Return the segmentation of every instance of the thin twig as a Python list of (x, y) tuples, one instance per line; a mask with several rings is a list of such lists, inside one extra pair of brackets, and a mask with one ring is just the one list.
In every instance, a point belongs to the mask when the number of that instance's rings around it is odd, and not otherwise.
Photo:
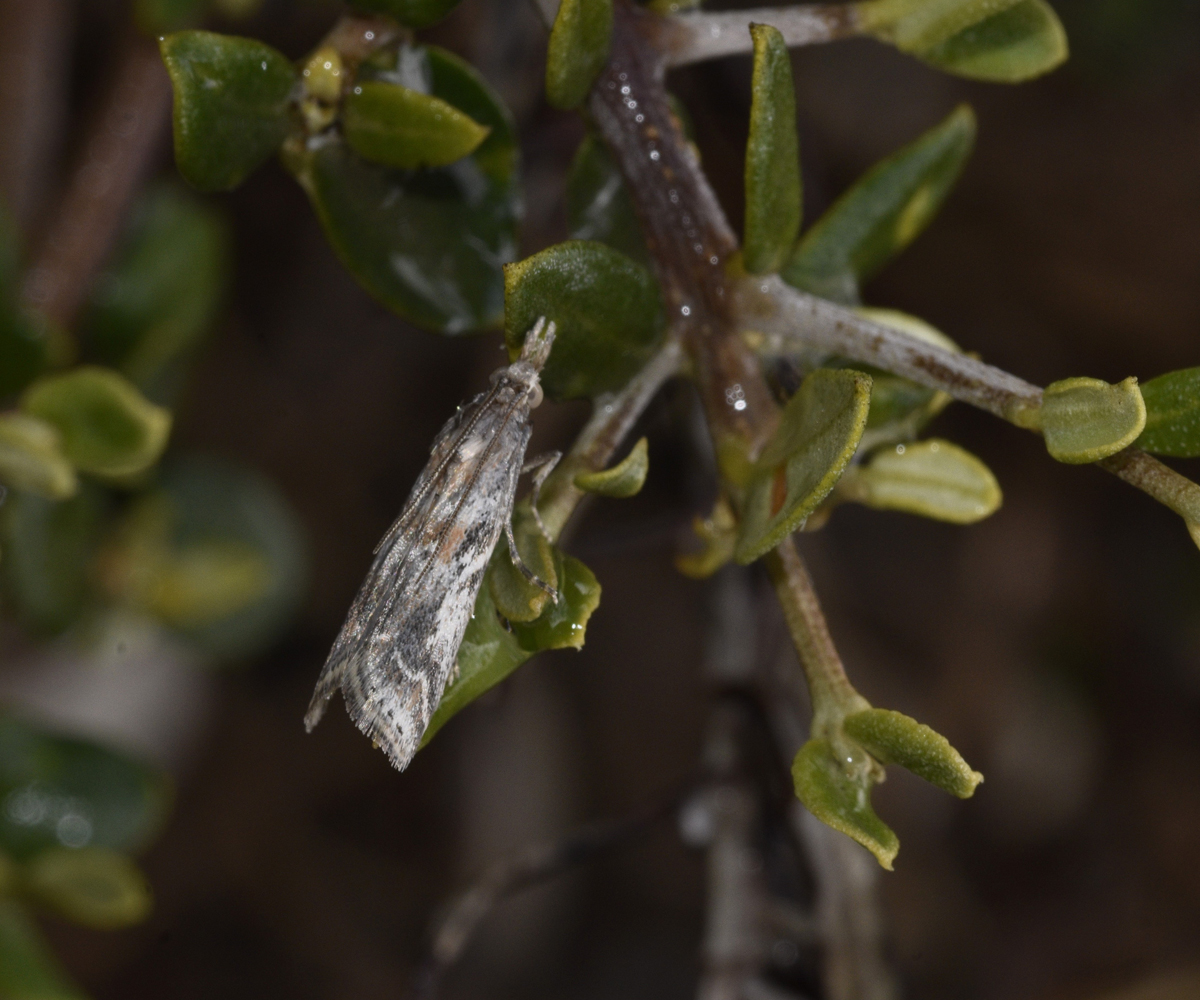
[(778, 28), (789, 47), (826, 42), (855, 35), (860, 31), (854, 7), (848, 4), (806, 4), (787, 7), (766, 7), (726, 12), (691, 12), (670, 16), (663, 21), (662, 44), (666, 65), (671, 68), (710, 59), (751, 52), (754, 47), (748, 28), (753, 23), (767, 24)]
[(70, 329), (95, 277), (115, 245), (132, 198), (151, 165), (170, 115), (171, 85), (154, 41), (132, 35), (125, 47), (117, 75), (86, 136), (77, 165), (71, 175), (64, 196), (46, 232), (34, 264), (26, 274), (23, 291), (25, 302), (62, 329)]
[(480, 922), (505, 898), (532, 886), (556, 877), (589, 860), (599, 853), (629, 840), (675, 809), (680, 798), (677, 794), (663, 801), (628, 817), (585, 825), (558, 840), (534, 845), (491, 866), (480, 879), (454, 902), (432, 936), (432, 945), (415, 978), (413, 993), (416, 998), (433, 998), (445, 974), (460, 958)]

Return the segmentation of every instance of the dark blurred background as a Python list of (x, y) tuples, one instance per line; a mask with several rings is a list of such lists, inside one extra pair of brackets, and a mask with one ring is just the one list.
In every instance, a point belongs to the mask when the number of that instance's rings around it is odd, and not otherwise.
[[(109, 935), (46, 923), (63, 962), (96, 998), (380, 998), (401, 996), (437, 907), (493, 859), (587, 819), (624, 814), (661, 798), (694, 770), (707, 704), (700, 668), (713, 588), (679, 576), (671, 558), (713, 488), (694, 468), (686, 387), (671, 387), (645, 417), (653, 472), (637, 500), (593, 505), (568, 546), (592, 567), (605, 589), (584, 651), (543, 654), (451, 723), (402, 776), (337, 711), (310, 737), (300, 723), (318, 670), (379, 539), (398, 510), (439, 426), (501, 360), (499, 335), (449, 340), (408, 327), (367, 298), (333, 256), (300, 189), (275, 163), (217, 202), (231, 218), (236, 258), (231, 302), (178, 411), (177, 444), (256, 465), (281, 485), (307, 528), (312, 579), (302, 615), (272, 653), (240, 667), (178, 682), (155, 707), (178, 797), (169, 827), (144, 860), (158, 900), (149, 924)], [(973, 801), (956, 802), (896, 769), (874, 800), (903, 841), (895, 872), (880, 878), (891, 957), (911, 998), (1179, 1000), (1200, 995), (1200, 560), (1177, 517), (1101, 471), (1055, 464), (1037, 439), (964, 406), (952, 406), (931, 429), (982, 456), (1006, 493), (1002, 511), (971, 529), (844, 506), (825, 530), (801, 539), (850, 674), (865, 697), (933, 724), (987, 777)], [(1200, 10), (1191, 0), (1054, 0), (1072, 40), (1072, 61), (1047, 79), (1013, 88), (959, 82), (867, 40), (795, 53), (807, 219), (812, 220), (865, 168), (969, 100), (979, 115), (978, 148), (938, 221), (866, 289), (868, 303), (917, 313), (984, 358), (1039, 384), (1074, 375), (1145, 378), (1200, 362)], [(448, 997), (682, 998), (694, 993), (703, 920), (702, 861), (665, 821), (640, 840), (499, 908), (445, 984)], [(471, 59), (514, 109), (525, 153), (526, 255), (566, 237), (563, 177), (584, 129), (577, 117), (549, 110), (540, 96), (545, 34), (523, 1), (467, 0), (426, 37)], [(59, 165), (106, 81), (129, 14), (117, 0), (52, 0), (59, 19), (34, 57), (63, 86), (43, 98)], [(690, 109), (707, 171), (737, 229), (751, 67), (743, 57), (677, 72), (669, 84)], [(316, 44), (338, 11), (334, 4), (272, 0), (240, 28), (298, 59)], [(533, 449), (566, 446), (586, 410), (551, 404), (538, 411)], [(19, 216), (32, 239), (63, 177), (48, 170), (27, 184)], [(5, 0), (5, 18), (51, 0)], [(167, 135), (161, 138), (160, 174), (173, 174)], [(2, 144), (7, 173), (21, 151)]]

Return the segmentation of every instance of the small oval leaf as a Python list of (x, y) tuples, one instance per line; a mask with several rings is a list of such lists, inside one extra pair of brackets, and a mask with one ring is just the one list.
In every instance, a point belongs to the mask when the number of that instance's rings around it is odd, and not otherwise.
[[(551, 601), (550, 595), (522, 574), (510, 556), (507, 539), (502, 535), (491, 558), (487, 580), (497, 612), (511, 622), (531, 622), (539, 617)], [(553, 547), (539, 529), (530, 512), (527, 504), (521, 504), (514, 512), (514, 536), (524, 565), (542, 581), (551, 587), (557, 588), (558, 584)]]
[(579, 473), (574, 480), (576, 486), (584, 491), (612, 498), (629, 498), (640, 492), (647, 476), (649, 467), (647, 438), (642, 437), (634, 446), (624, 460), (609, 469), (592, 473)]
[(137, 388), (116, 372), (96, 366), (81, 366), (65, 374), (45, 376), (29, 387), (23, 395), (21, 405), (24, 411), (55, 426), (61, 435), (65, 455), (79, 470), (109, 476), (124, 476), (142, 471), (157, 461), (166, 445), (172, 421), (170, 412), (147, 401)]
[(962, 31), (941, 43), (918, 54), (919, 58), (943, 71), (969, 78), (1001, 83), (1016, 83), (1032, 79), (1051, 71), (1063, 63), (1068, 57), (1068, 44), (1065, 31), (1053, 8), (1043, 0), (1025, 0)]
[(558, 603), (548, 602), (542, 614), (532, 622), (512, 623), (513, 632), (522, 648), (530, 652), (553, 649), (582, 649), (585, 641), (587, 624), (600, 602), (601, 588), (596, 578), (589, 568), (580, 561), (554, 548), (554, 554), (559, 594)]
[(657, 284), (649, 271), (613, 249), (595, 242), (572, 241), (558, 244), (505, 269), (506, 296), (505, 309), (506, 340), (512, 360), (519, 356), (525, 333), (542, 315), (554, 321), (557, 327), (555, 346), (540, 378), (547, 394), (556, 399), (587, 397), (621, 388), (651, 357), (661, 341), (665, 320)]
[(860, 286), (921, 233), (936, 214), (957, 179), (972, 148), (976, 131), (975, 115), (967, 105), (961, 105), (940, 124), (870, 169), (806, 232), (780, 276), (794, 286), (835, 301), (857, 305)]
[(1200, 456), (1200, 366), (1168, 373), (1141, 384), (1140, 389), (1146, 408), (1146, 425), (1136, 443), (1141, 449), (1155, 454), (1187, 458)]
[(174, 136), (176, 163), (185, 180), (201, 191), (229, 190), (240, 184), (246, 176), (276, 152), (292, 128), (291, 96), (296, 79), (296, 69), (282, 53), (256, 40), (201, 31), (182, 31), (160, 39), (160, 49), (174, 88)]
[(607, 60), (611, 41), (613, 21), (613, 0), (561, 0), (550, 35), (546, 71), (546, 97), (551, 106), (562, 109), (572, 109), (583, 103), (595, 79)]
[(937, 787), (964, 799), (972, 796), (984, 775), (973, 770), (946, 739), (931, 728), (899, 712), (874, 708), (847, 716), (842, 724), (845, 732), (883, 764), (898, 764)]
[(899, 842), (894, 832), (879, 818), (870, 805), (868, 785), (864, 781), (857, 781), (842, 768), (827, 740), (813, 739), (804, 744), (794, 760), (792, 770), (795, 794), (815, 817), (832, 828), (850, 837), (870, 851), (884, 869), (891, 870), (899, 848)]
[(870, 405), (871, 377), (851, 369), (818, 369), (809, 374), (784, 409), (779, 428), (759, 458), (745, 496), (736, 552), (737, 562), (746, 564), (760, 557), (797, 529), (833, 488), (855, 452), (864, 429)]
[(1143, 431), (1146, 421), (1146, 410), (1136, 378), (1130, 377), (1115, 386), (1093, 378), (1079, 377), (1056, 382), (1045, 389), (1039, 416), (1047, 449), (1056, 460), (1073, 465), (1094, 462), (1120, 451), (1134, 442)]
[(86, 847), (81, 849), (51, 848), (37, 855), (26, 864), (22, 880), (24, 893), (48, 908), (71, 920), (96, 929), (116, 929), (140, 923), (148, 916), (153, 904), (149, 884), (137, 865), (127, 856), (104, 848)]
[(877, 452), (864, 467), (853, 469), (838, 485), (838, 496), (879, 509), (896, 510), (958, 524), (968, 524), (984, 519), (999, 509), (1002, 502), (1001, 490), (993, 474), (982, 461), (949, 441), (932, 440), (909, 444), (902, 444)]
[(745, 214), (743, 265), (750, 274), (776, 273), (783, 267), (799, 233), (802, 208), (802, 193), (794, 86), (788, 49), (779, 30), (768, 25), (752, 24), (750, 28), (754, 47), (749, 139), (747, 145), (744, 176)]
[(343, 103), (342, 126), (347, 143), (363, 158), (386, 166), (409, 169), (448, 165), (474, 152), (485, 140), (490, 130), (440, 98), (394, 84), (376, 81), (364, 81), (354, 87)]
[(856, 6), (859, 22), (866, 31), (895, 45), (903, 51), (918, 54), (944, 42), (978, 23), (1019, 4), (1023, 0), (869, 0)]
[(0, 483), (51, 500), (63, 500), (73, 495), (79, 486), (74, 468), (62, 452), (61, 437), (54, 426), (40, 419), (21, 413), (0, 413)]

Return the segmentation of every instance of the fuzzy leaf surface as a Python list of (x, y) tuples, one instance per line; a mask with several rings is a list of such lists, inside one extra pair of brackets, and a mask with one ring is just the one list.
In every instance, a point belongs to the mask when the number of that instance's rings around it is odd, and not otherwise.
[(933, 729), (899, 712), (872, 708), (846, 717), (843, 723), (845, 733), (860, 744), (883, 764), (898, 764), (939, 788), (961, 798), (970, 798), (983, 778), (982, 774), (973, 770), (947, 740)]
[(832, 489), (853, 456), (865, 428), (870, 405), (871, 377), (849, 369), (818, 369), (810, 373), (784, 409), (778, 430), (764, 449), (746, 491), (735, 559), (744, 565), (760, 557), (797, 529)]
[(540, 378), (547, 395), (557, 399), (589, 397), (620, 388), (649, 360), (661, 342), (665, 321), (659, 290), (650, 272), (624, 255), (600, 243), (569, 240), (505, 268), (506, 296), (505, 327), (510, 359), (518, 358), (526, 331), (542, 316), (556, 323), (556, 341)]
[(583, 103), (595, 79), (607, 60), (611, 41), (613, 22), (613, 0), (561, 0), (552, 28), (547, 55), (546, 76), (546, 97), (551, 106), (562, 109), (572, 109)]
[(282, 53), (256, 40), (201, 31), (182, 31), (161, 38), (160, 49), (174, 88), (174, 136), (176, 164), (186, 180), (201, 191), (232, 190), (278, 149), (292, 128), (290, 103), (297, 70)]
[(387, 82), (363, 81), (354, 87), (343, 103), (342, 125), (346, 143), (366, 160), (386, 166), (406, 169), (446, 166), (474, 152), (487, 137), (489, 130), (447, 102), (435, 96)]
[(747, 145), (744, 178), (745, 200), (745, 224), (743, 246), (743, 265), (750, 274), (776, 273), (784, 266), (796, 240), (801, 225), (802, 195), (794, 86), (788, 49), (779, 30), (767, 25), (754, 24), (750, 27), (754, 48), (749, 138)]
[(1145, 427), (1147, 412), (1136, 378), (1131, 377), (1115, 385), (1091, 378), (1079, 377), (1055, 382), (1044, 390), (1040, 419), (1047, 449), (1056, 460), (1070, 464), (1080, 464), (1094, 462), (1122, 450), (1137, 439)]
[(957, 179), (972, 148), (976, 130), (975, 115), (967, 105), (961, 105), (940, 124), (870, 169), (805, 233), (781, 275), (788, 283), (817, 295), (846, 304), (858, 304), (860, 286), (920, 234), (936, 214)]
[(1140, 389), (1146, 408), (1146, 425), (1136, 444), (1148, 452), (1173, 457), (1200, 457), (1200, 366), (1168, 373), (1141, 384)]

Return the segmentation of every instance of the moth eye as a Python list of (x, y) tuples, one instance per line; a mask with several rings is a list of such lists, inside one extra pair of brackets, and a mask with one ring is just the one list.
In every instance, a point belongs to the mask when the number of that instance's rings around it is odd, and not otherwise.
[(540, 383), (535, 383), (530, 392), (530, 405), (531, 409), (539, 406), (543, 400), (544, 396)]

